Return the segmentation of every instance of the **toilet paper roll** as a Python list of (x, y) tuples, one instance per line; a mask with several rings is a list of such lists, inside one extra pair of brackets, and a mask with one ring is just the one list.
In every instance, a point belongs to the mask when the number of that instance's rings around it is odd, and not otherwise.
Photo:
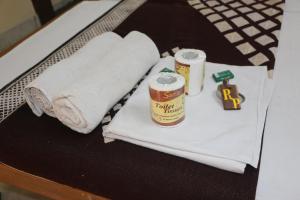
[(184, 90), (184, 86), (185, 82), (184, 77), (180, 75), (175, 73), (166, 72), (162, 72), (155, 75), (150, 78), (149, 83), (149, 89), (151, 100), (151, 112), (152, 120), (158, 124), (162, 126), (174, 126), (178, 124), (183, 121), (185, 117), (184, 106), (184, 97), (185, 99)]
[(196, 95), (200, 93), (202, 89), (203, 85), (204, 75), (206, 56), (205, 52), (200, 50), (192, 49), (182, 49), (175, 54), (175, 58), (176, 62), (175, 66), (176, 70), (177, 73), (182, 75), (185, 79), (185, 93), (189, 95)]

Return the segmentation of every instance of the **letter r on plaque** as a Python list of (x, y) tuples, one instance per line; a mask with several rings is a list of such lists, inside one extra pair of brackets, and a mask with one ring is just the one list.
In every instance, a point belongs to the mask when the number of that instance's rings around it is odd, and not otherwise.
[(241, 102), (240, 100), (238, 91), (236, 85), (230, 85), (229, 86), (228, 81), (224, 81), (223, 83), (219, 88), (222, 95), (222, 99), (224, 110), (240, 110), (241, 108), (240, 104)]

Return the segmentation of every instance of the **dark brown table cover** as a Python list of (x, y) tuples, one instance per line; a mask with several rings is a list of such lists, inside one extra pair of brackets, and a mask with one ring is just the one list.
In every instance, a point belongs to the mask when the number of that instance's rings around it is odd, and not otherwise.
[[(44, 115), (40, 118), (35, 116), (26, 104), (19, 108), (0, 123), (0, 161), (11, 166), (42, 177), (96, 194), (115, 199), (205, 199), (254, 200), (259, 170), (247, 165), (244, 175), (221, 170), (188, 160), (141, 147), (120, 141), (104, 145), (102, 135), (102, 125), (99, 125), (90, 135), (83, 135), (75, 133), (55, 119)], [(270, 70), (274, 64), (274, 56), (268, 51), (272, 46), (276, 47), (278, 42), (276, 36), (269, 36), (274, 40), (273, 44), (269, 43), (264, 46), (260, 46), (243, 34), (240, 27), (236, 28), (233, 23), (228, 23), (245, 39), (239, 43), (248, 42), (257, 49), (250, 55), (245, 55), (237, 48), (238, 44), (230, 42), (224, 35), (231, 32), (220, 32), (216, 26), (208, 20), (208, 16), (200, 13), (199, 9), (200, 1), (168, 0), (152, 0), (146, 2), (122, 22), (114, 31), (124, 37), (130, 30), (137, 30), (145, 33), (155, 41), (161, 53), (169, 52), (172, 56), (172, 48), (195, 48), (204, 50), (207, 54), (207, 60), (211, 62), (224, 63), (238, 65), (253, 65), (249, 58), (256, 53), (263, 52), (269, 60), (261, 64), (267, 64)], [(233, 9), (241, 16), (247, 15), (238, 13), (237, 9), (249, 5), (240, 0), (231, 1), (217, 0), (220, 5), (239, 2), (241, 5)], [(268, 32), (261, 30), (261, 35), (269, 35), (272, 31), (281, 29), (279, 24)], [(206, 9), (210, 6), (209, 1), (202, 1)], [(117, 110), (112, 109), (108, 114), (113, 117)], [(282, 2), (270, 6), (277, 9)], [(264, 1), (260, 1), (263, 5), (271, 7)], [(282, 14), (282, 10), (277, 15), (273, 15), (274, 18)], [(124, 104), (126, 99), (122, 99), (119, 103)], [(115, 9), (127, 0), (112, 8)]]

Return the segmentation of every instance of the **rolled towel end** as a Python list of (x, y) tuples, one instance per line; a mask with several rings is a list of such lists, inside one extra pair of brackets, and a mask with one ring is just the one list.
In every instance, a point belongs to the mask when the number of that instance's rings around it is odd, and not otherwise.
[(56, 116), (61, 122), (73, 130), (81, 133), (86, 134), (90, 133), (93, 130), (89, 128), (88, 123), (83, 115), (83, 114), (72, 102), (72, 101), (65, 97), (60, 97), (62, 98), (58, 98), (53, 101), (53, 109)]
[(56, 117), (53, 109), (52, 102), (53, 98), (57, 93), (66, 88), (75, 81), (79, 78), (81, 78), (83, 73), (87, 70), (87, 66), (97, 66), (96, 63), (98, 63), (112, 48), (123, 40), (120, 36), (112, 32), (106, 32), (92, 39), (83, 47), (77, 51), (71, 56), (56, 63), (52, 66), (48, 67), (44, 72), (33, 81), (26, 86), (24, 92), (26, 100), (29, 106), (32, 110), (35, 115), (40, 116), (44, 113), (48, 114), (49, 116)]
[(40, 117), (44, 112), (50, 116), (52, 117), (56, 117), (55, 116), (51, 102), (52, 101), (48, 99), (44, 92), (37, 88), (28, 86), (29, 87), (26, 87), (24, 91), (25, 99), (29, 106), (32, 110), (34, 114)]

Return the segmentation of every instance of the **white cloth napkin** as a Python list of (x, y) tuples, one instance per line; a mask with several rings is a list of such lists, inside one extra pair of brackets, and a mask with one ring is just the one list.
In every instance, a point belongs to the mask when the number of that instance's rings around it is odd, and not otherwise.
[(130, 91), (133, 87), (147, 71), (159, 61), (159, 53), (157, 48), (153, 41), (148, 37), (146, 35), (136, 31), (133, 31), (128, 34), (118, 45), (113, 48), (107, 56), (105, 56), (97, 65), (100, 67), (94, 68), (76, 82), (71, 85), (66, 89), (59, 92), (53, 101), (53, 106), (55, 114), (59, 120), (67, 126), (76, 131), (85, 134), (91, 132), (100, 122), (108, 110), (123, 96)]
[(53, 109), (52, 101), (54, 96), (59, 92), (67, 87), (72, 83), (79, 80), (85, 72), (91, 69), (89, 68), (97, 68), (100, 61), (114, 46), (122, 41), (122, 38), (118, 35), (112, 32), (108, 32), (94, 38), (70, 57), (59, 62), (50, 67), (44, 72), (36, 79), (32, 82), (26, 86), (24, 92), (26, 101), (32, 110), (37, 116), (41, 116), (44, 112), (50, 116), (55, 117)]
[[(186, 96), (186, 119), (178, 127), (166, 128), (158, 126), (151, 120), (150, 109), (150, 98), (148, 92), (148, 80), (146, 79), (105, 129), (103, 133), (104, 139), (108, 142), (114, 139), (118, 139), (160, 151), (193, 160), (205, 164), (226, 170), (239, 173), (243, 173), (247, 163), (257, 168), (259, 157), (261, 141), (266, 111), (272, 92), (272, 83), (268, 80), (266, 67), (240, 67), (209, 63), (207, 61), (206, 65), (204, 87), (203, 91), (198, 96), (190, 97)], [(235, 74), (234, 80), (230, 81), (233, 84), (237, 84), (240, 92), (246, 96), (246, 100), (242, 105), (242, 109), (238, 111), (225, 111), (220, 100), (216, 96), (217, 85), (212, 78), (212, 73), (229, 69)], [(149, 75), (156, 73), (165, 67), (174, 68), (174, 60), (171, 56), (164, 59), (162, 59)]]

